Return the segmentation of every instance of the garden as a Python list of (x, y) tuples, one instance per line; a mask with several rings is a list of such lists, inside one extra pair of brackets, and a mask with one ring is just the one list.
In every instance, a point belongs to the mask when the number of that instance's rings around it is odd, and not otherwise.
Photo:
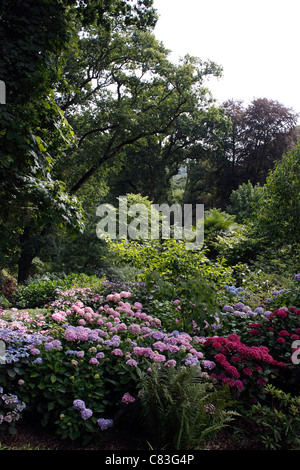
[[(72, 0), (29, 0), (25, 2), (2, 0), (0, 15), (6, 53), (0, 55), (1, 88), (0, 131), (0, 450), (144, 450), (172, 452), (204, 450), (300, 450), (300, 130), (297, 113), (276, 101), (265, 98), (254, 99), (247, 106), (241, 101), (228, 100), (218, 105), (206, 82), (222, 76), (222, 67), (211, 60), (204, 61), (188, 54), (174, 64), (169, 51), (156, 37), (154, 29), (158, 18), (153, 0), (95, 0), (91, 2)], [(189, 232), (200, 242), (195, 250), (179, 235), (190, 216)], [(169, 208), (169, 233), (165, 234), (165, 213), (156, 208)], [(144, 230), (155, 218), (158, 232)], [(205, 228), (203, 244), (197, 222)], [(113, 217), (102, 218), (107, 207)], [(177, 212), (184, 215), (178, 226)], [(122, 206), (125, 197), (130, 207)]]
[[(203, 252), (191, 252), (174, 240), (167, 240), (158, 259), (158, 246), (133, 246), (134, 258), (145, 263), (143, 280), (125, 283), (92, 276), (71, 274), (59, 280), (33, 281), (15, 291), (12, 297), (12, 305), (0, 311), (0, 338), (2, 347), (1, 368), (1, 439), (17, 431), (22, 422), (35, 423), (62, 442), (80, 446), (106, 446), (117, 436), (132, 436), (133, 443), (138, 435), (141, 449), (203, 449), (214, 445), (221, 446), (227, 429), (231, 430), (230, 447), (237, 448), (256, 446), (260, 449), (299, 449), (300, 404), (299, 391), (300, 330), (300, 273), (286, 280), (285, 288), (276, 290), (261, 276), (241, 287), (233, 284), (233, 269), (217, 262), (211, 263)], [(146, 260), (156, 269), (150, 276)], [(269, 289), (257, 290), (258, 280), (260, 285), (267, 284)]]

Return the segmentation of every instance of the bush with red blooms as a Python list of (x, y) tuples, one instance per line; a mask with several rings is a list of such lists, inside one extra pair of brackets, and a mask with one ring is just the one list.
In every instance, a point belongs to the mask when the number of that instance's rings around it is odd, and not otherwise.
[(263, 321), (249, 323), (249, 327), (248, 334), (250, 337), (247, 343), (267, 346), (271, 354), (276, 360), (285, 362), (290, 365), (292, 362), (294, 352), (295, 353), (293, 345), (299, 341), (299, 347), (300, 345), (300, 309), (293, 307), (288, 308), (284, 307), (274, 311)]
[(249, 324), (247, 344), (257, 344), (267, 346), (271, 355), (278, 361), (286, 363), (286, 368), (274, 383), (284, 391), (297, 395), (300, 394), (299, 384), (300, 380), (300, 309), (293, 307), (288, 308), (283, 307), (276, 310), (269, 315), (266, 320)]
[(248, 346), (242, 343), (238, 334), (232, 334), (227, 337), (220, 336), (208, 337), (204, 344), (204, 353), (206, 358), (214, 362), (216, 366), (210, 375), (223, 385), (228, 384), (234, 397), (243, 399), (250, 404), (256, 403), (260, 399), (265, 399), (264, 388), (271, 378), (276, 377), (280, 371), (286, 367), (285, 363), (276, 361), (270, 354), (268, 348), (264, 346)]

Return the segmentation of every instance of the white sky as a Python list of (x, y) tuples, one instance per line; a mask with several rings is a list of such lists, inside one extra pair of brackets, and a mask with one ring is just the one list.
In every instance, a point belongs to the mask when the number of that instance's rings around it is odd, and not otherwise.
[(278, 101), (285, 106), (293, 109), (296, 113), (300, 113), (300, 0), (159, 0), (154, 0), (154, 5), (160, 17), (154, 31), (157, 39), (172, 51), (170, 58), (174, 61), (188, 53), (203, 60), (209, 59), (223, 67), (223, 77), (217, 80), (213, 78), (207, 83), (212, 92), (215, 99), (220, 103), (228, 99), (240, 99), (246, 104), (255, 98), (266, 98)]

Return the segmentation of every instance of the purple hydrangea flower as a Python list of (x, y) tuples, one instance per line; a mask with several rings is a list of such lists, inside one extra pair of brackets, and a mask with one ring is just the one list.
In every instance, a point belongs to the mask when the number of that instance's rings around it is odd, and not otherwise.
[(234, 310), (234, 308), (233, 307), (229, 305), (225, 305), (223, 308), (224, 311), (229, 312), (233, 312)]
[(91, 417), (93, 414), (92, 410), (91, 410), (87, 408), (81, 410), (81, 417), (85, 420)]
[(263, 314), (264, 313), (264, 309), (262, 307), (259, 307), (255, 308), (254, 312), (259, 314)]
[(199, 362), (197, 358), (193, 356), (189, 353), (185, 359), (184, 360), (185, 365), (187, 366), (192, 365), (190, 366), (194, 365), (197, 365)]
[(114, 347), (118, 347), (120, 344), (121, 340), (119, 336), (118, 335), (114, 335), (111, 340), (112, 346)]
[(236, 310), (241, 310), (246, 306), (241, 302), (237, 302), (239, 303), (235, 304), (235, 306), (234, 306)]
[(212, 369), (216, 366), (215, 362), (208, 360), (202, 360), (201, 363), (204, 368), (207, 369), (211, 370)]
[(112, 427), (114, 423), (112, 419), (107, 419), (101, 418), (97, 420), (97, 423), (102, 431), (103, 431), (107, 429), (110, 427)]
[(126, 361), (126, 365), (127, 364), (132, 367), (136, 367), (138, 365), (137, 361), (136, 361), (133, 359), (129, 359)]
[(40, 357), (39, 357), (33, 361), (35, 364), (42, 364), (43, 363), (43, 359)]
[(73, 401), (73, 408), (79, 410), (83, 410), (85, 409), (85, 405), (84, 401), (80, 400), (81, 399), (77, 399)]

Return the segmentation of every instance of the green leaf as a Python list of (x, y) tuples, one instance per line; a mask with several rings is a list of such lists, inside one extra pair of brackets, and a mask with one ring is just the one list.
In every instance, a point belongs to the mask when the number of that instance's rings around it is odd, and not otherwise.
[(56, 375), (52, 374), (51, 375), (50, 377), (51, 383), (55, 383), (57, 380), (57, 379)]

